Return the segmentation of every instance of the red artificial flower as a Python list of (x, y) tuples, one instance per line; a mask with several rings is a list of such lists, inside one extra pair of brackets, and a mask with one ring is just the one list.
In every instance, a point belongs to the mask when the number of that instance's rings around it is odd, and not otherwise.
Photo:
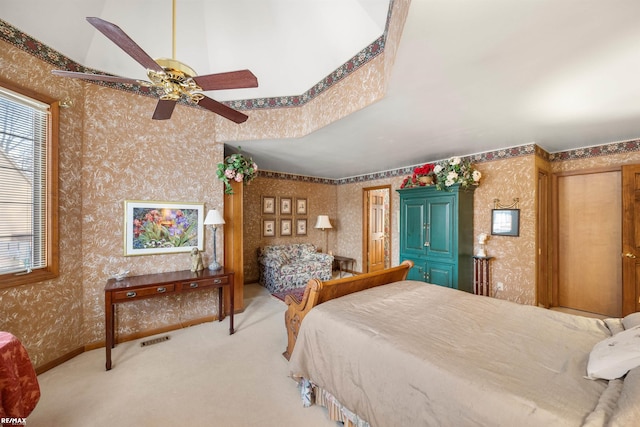
[(428, 175), (432, 173), (434, 169), (434, 165), (430, 163), (428, 163), (414, 169), (414, 174), (417, 175)]

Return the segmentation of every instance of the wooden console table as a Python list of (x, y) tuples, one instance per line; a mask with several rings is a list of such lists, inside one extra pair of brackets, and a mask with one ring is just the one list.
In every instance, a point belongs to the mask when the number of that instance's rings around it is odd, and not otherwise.
[(195, 273), (188, 270), (172, 272), (151, 274), (128, 277), (120, 281), (113, 279), (108, 280), (105, 289), (106, 366), (106, 370), (110, 370), (112, 365), (111, 358), (111, 349), (115, 347), (115, 304), (165, 295), (206, 289), (219, 288), (219, 322), (225, 318), (222, 287), (227, 286), (229, 290), (229, 335), (234, 333), (233, 317), (234, 313), (234, 272), (224, 269), (213, 271), (206, 269)]

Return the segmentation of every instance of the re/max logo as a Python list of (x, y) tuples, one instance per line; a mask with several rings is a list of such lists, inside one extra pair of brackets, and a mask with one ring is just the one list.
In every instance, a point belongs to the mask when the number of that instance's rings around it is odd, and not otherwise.
[(1, 417), (0, 420), (0, 424), (22, 425), (26, 425), (26, 418), (12, 417)]

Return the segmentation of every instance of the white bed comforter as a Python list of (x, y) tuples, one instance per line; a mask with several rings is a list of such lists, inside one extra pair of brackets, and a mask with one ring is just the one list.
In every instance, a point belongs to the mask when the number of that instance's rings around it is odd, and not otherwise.
[(581, 426), (586, 422), (605, 423), (610, 419), (612, 408), (622, 389), (622, 381), (618, 380), (617, 389), (611, 387), (608, 398), (591, 417), (608, 385), (609, 381), (584, 379), (588, 355), (595, 343), (611, 335), (606, 322), (508, 302), (414, 281), (404, 281), (371, 289), (326, 302), (314, 308), (303, 321), (290, 362), (291, 376), (306, 378), (333, 394), (342, 404), (376, 427), (399, 426)]

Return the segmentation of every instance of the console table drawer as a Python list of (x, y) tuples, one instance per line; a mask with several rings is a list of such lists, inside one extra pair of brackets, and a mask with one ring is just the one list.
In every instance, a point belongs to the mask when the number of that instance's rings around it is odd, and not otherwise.
[(225, 285), (229, 283), (229, 276), (222, 276), (218, 277), (198, 280), (193, 280), (185, 282), (181, 282), (180, 285), (181, 290), (188, 290), (201, 289), (211, 287), (219, 288), (220, 286)]
[(171, 283), (172, 284), (165, 284), (156, 286), (152, 286), (128, 290), (118, 291), (114, 292), (114, 301), (126, 300), (130, 300), (160, 294), (174, 292), (175, 288), (175, 284)]

